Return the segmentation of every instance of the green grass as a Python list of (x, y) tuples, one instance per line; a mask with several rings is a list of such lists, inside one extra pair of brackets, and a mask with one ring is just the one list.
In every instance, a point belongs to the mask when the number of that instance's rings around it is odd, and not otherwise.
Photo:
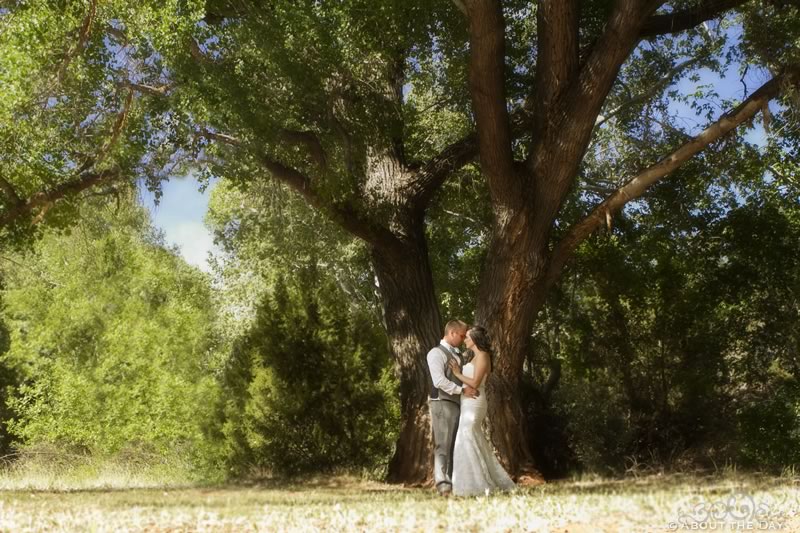
[[(597, 478), (575, 479), (518, 490), (511, 494), (473, 498), (440, 498), (429, 489), (403, 488), (344, 476), (312, 479), (301, 482), (272, 482), (247, 486), (242, 485), (128, 488), (107, 481), (104, 488), (80, 488), (56, 490), (14, 489), (6, 478), (6, 490), (0, 491), (0, 530), (5, 531), (305, 531), (317, 529), (336, 531), (562, 531), (576, 532), (623, 531), (670, 531), (669, 525), (698, 504), (708, 508), (741, 492), (772, 513), (771, 524), (787, 531), (800, 531), (800, 480), (792, 472), (780, 478), (732, 473), (708, 477), (675, 475), (616, 480)], [(725, 520), (733, 520), (731, 513), (725, 513)], [(752, 518), (756, 531), (760, 522)]]

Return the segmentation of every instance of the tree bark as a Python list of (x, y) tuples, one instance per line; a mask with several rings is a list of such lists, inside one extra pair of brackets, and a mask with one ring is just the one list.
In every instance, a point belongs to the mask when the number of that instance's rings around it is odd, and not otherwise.
[(401, 427), (395, 451), (389, 465), (388, 482), (424, 485), (431, 479), (432, 467), (431, 429), (427, 402), (429, 383), (426, 355), (442, 336), (442, 324), (435, 293), (421, 215), (408, 226), (402, 247), (370, 246), (372, 261), (376, 274), (383, 307), (385, 325), (395, 362), (395, 369), (400, 388), (399, 393), (401, 405)]
[(476, 321), (490, 332), (495, 350), (494, 367), (487, 383), (488, 409), (492, 441), (505, 468), (521, 484), (543, 483), (543, 478), (534, 465), (526, 435), (526, 423), (523, 411), (519, 386), (525, 359), (529, 349), (530, 327), (543, 301), (537, 287), (544, 278), (547, 260), (546, 235), (536, 231), (531, 223), (530, 211), (522, 209), (506, 219), (497, 218), (479, 289)]

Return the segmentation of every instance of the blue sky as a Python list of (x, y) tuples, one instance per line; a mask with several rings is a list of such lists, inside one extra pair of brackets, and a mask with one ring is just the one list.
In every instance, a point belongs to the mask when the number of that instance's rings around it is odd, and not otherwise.
[[(753, 68), (748, 70), (743, 80), (736, 71), (735, 67), (730, 67), (723, 78), (706, 68), (701, 68), (697, 72), (701, 78), (696, 82), (685, 77), (679, 80), (673, 87), (677, 88), (681, 94), (692, 94), (698, 86), (712, 86), (721, 99), (730, 99), (738, 101), (742, 101), (753, 93), (771, 77), (769, 73), (762, 69)], [(670, 112), (681, 118), (682, 126), (686, 132), (692, 135), (699, 134), (709, 123), (706, 118), (700, 116), (686, 104), (674, 100), (669, 104)], [(749, 127), (744, 139), (749, 142), (763, 147), (766, 142), (766, 133), (763, 127), (763, 118), (759, 113), (747, 126), (743, 125), (739, 128)], [(729, 111), (731, 107), (719, 108), (713, 120), (718, 119), (722, 113)], [(773, 101), (770, 106), (775, 112), (776, 106)], [(748, 89), (745, 93), (745, 84)]]
[(199, 192), (199, 184), (194, 176), (172, 178), (163, 184), (163, 194), (158, 205), (155, 205), (153, 194), (146, 190), (140, 192), (143, 205), (151, 211), (154, 224), (163, 231), (167, 243), (178, 247), (183, 258), (189, 263), (205, 271), (210, 271), (207, 261), (209, 252), (215, 251), (211, 234), (205, 226), (203, 220), (208, 207), (209, 196), (216, 182), (212, 182), (203, 193)]

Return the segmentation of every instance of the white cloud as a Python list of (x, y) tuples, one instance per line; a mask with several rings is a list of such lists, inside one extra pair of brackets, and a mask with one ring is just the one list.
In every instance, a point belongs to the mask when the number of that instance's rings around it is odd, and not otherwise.
[(142, 190), (142, 203), (151, 211), (153, 224), (162, 230), (167, 244), (177, 246), (184, 260), (208, 273), (210, 269), (207, 261), (209, 252), (218, 253), (219, 249), (214, 246), (212, 235), (202, 222), (208, 207), (210, 192), (216, 182), (214, 180), (203, 192), (199, 192), (199, 184), (192, 174), (188, 176), (172, 178), (161, 186), (163, 194), (159, 205), (155, 205), (152, 194)]
[(166, 240), (170, 244), (177, 245), (180, 249), (182, 257), (190, 264), (196, 266), (202, 270), (208, 272), (210, 268), (207, 261), (208, 257), (208, 253), (216, 251), (211, 234), (203, 224), (198, 222), (181, 222), (163, 228)]

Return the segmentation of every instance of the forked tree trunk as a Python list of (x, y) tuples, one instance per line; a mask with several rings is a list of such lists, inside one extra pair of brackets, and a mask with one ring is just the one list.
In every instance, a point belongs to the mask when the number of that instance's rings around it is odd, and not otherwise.
[(402, 249), (395, 248), (389, 249), (371, 246), (372, 260), (377, 276), (383, 305), (385, 324), (395, 362), (395, 370), (400, 383), (401, 427), (395, 451), (390, 463), (387, 478), (389, 482), (423, 485), (431, 480), (432, 466), (431, 427), (427, 403), (429, 380), (426, 358), (427, 351), (438, 342), (442, 334), (441, 318), (435, 294), (422, 223), (420, 220), (406, 235)]

